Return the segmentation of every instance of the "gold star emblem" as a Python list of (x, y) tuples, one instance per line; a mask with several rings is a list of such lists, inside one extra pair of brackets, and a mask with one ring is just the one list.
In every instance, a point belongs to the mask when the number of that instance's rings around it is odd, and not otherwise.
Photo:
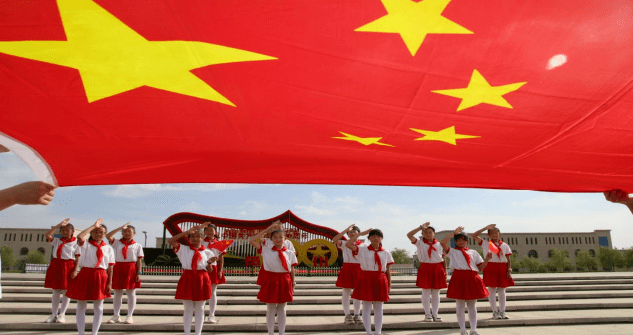
[(502, 96), (506, 94), (517, 90), (528, 82), (522, 82), (499, 86), (491, 86), (481, 74), (475, 69), (472, 74), (470, 81), (467, 88), (442, 90), (436, 90), (432, 92), (462, 99), (457, 111), (472, 107), (483, 103), (512, 109), (512, 107)]
[(395, 147), (391, 145), (379, 142), (382, 138), (383, 137), (372, 137), (364, 138), (349, 134), (342, 132), (338, 131), (346, 137), (334, 137), (332, 138), (339, 139), (353, 141), (355, 141), (362, 144), (366, 146), (373, 144), (385, 146)]
[(416, 2), (409, 0), (381, 0), (388, 14), (376, 20), (358, 28), (354, 31), (386, 33), (396, 33), (400, 35), (406, 45), (412, 56), (416, 54), (428, 34), (473, 34), (473, 32), (442, 16), (442, 13), (451, 0), (425, 0), (420, 2)]
[(307, 250), (307, 252), (312, 254), (314, 258), (315, 257), (324, 256), (331, 251), (327, 249), (322, 249), (321, 245), (318, 245), (315, 250)]
[(421, 138), (417, 138), (414, 140), (431, 141), (439, 141), (451, 144), (456, 146), (456, 140), (460, 139), (479, 138), (480, 136), (457, 134), (455, 132), (455, 128), (456, 127), (452, 126), (439, 131), (422, 130), (413, 128), (409, 129), (422, 134), (426, 136)]
[(58, 6), (68, 41), (32, 41), (0, 42), (0, 52), (19, 57), (60, 65), (77, 69), (82, 79), (88, 102), (92, 102), (140, 87), (147, 86), (167, 91), (235, 106), (234, 104), (192, 73), (191, 70), (215, 64), (276, 59), (265, 55), (209, 43), (190, 41), (149, 41), (91, 0), (58, 0)]

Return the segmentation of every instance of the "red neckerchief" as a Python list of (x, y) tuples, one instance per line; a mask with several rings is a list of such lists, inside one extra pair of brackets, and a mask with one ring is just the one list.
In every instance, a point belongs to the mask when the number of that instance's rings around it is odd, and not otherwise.
[(71, 237), (70, 239), (66, 239), (62, 237), (60, 240), (62, 242), (58, 247), (57, 251), (57, 255), (56, 255), (58, 259), (61, 259), (62, 253), (62, 251), (64, 244), (76, 241), (76, 237)]
[(368, 248), (368, 250), (370, 250), (374, 251), (374, 256), (375, 264), (378, 264), (378, 271), (382, 271), (382, 265), (381, 260), (378, 254), (379, 251), (381, 251), (385, 250), (381, 244), (377, 250), (371, 245), (369, 245)]
[(217, 238), (215, 238), (212, 240), (210, 240), (207, 236), (206, 238), (205, 236), (204, 241), (208, 243), (207, 246), (208, 247), (212, 246), (211, 245), (211, 243), (213, 243), (217, 242)]
[(123, 238), (119, 240), (124, 246), (122, 250), (122, 252), (124, 260), (128, 259), (127, 258), (127, 252), (129, 245), (136, 243), (133, 239), (128, 243), (125, 238)]
[(429, 260), (431, 257), (432, 251), (437, 251), (437, 250), (434, 246), (435, 243), (437, 243), (437, 240), (434, 238), (432, 242), (428, 242), (424, 237), (423, 240), (424, 243), (429, 245), (428, 254)]
[(290, 272), (288, 268), (286, 259), (284, 253), (287, 249), (285, 246), (281, 248), (281, 249), (275, 246), (273, 246), (272, 249), (273, 251), (277, 251), (278, 252), (279, 258), (284, 269), (288, 272)]
[[(355, 260), (356, 258), (357, 253), (358, 255), (358, 249), (354, 252), (353, 250), (352, 252), (352, 256), (353, 256)], [(357, 240), (354, 245), (357, 246), (361, 245), (363, 242), (359, 240)]]
[(503, 242), (502, 240), (498, 240), (498, 244), (496, 243), (492, 240), (489, 241), (491, 242), (497, 247), (498, 251), (496, 254), (500, 260), (501, 254), (501, 244), (503, 244)]
[(192, 262), (191, 267), (193, 271), (197, 270), (197, 265), (198, 263), (202, 258), (200, 251), (206, 250), (204, 246), (199, 247), (201, 248), (196, 248), (191, 245), (189, 245), (190, 249), (194, 251), (195, 253), (192, 258)]
[(467, 263), (469, 268), (470, 268), (470, 256), (466, 251), (470, 250), (466, 247), (462, 248), (458, 247), (455, 247), (456, 250), (460, 250), (462, 253)]
[(106, 245), (104, 241), (102, 240), (100, 244), (98, 244), (93, 240), (91, 240), (88, 242), (97, 248), (96, 254), (97, 258), (97, 262), (95, 266), (95, 268), (99, 266), (102, 260), (104, 255), (102, 250), (101, 247)]

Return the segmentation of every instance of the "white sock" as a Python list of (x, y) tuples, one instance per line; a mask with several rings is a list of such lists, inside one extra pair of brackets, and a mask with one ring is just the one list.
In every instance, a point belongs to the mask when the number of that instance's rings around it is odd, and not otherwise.
[(77, 302), (76, 321), (77, 325), (78, 335), (84, 335), (85, 333), (85, 315), (87, 307), (87, 301), (83, 300), (78, 300)]
[(500, 312), (505, 312), (506, 308), (506, 288), (498, 288), (497, 291), (499, 299), (499, 308)]
[(345, 315), (349, 315), (350, 313), (350, 301), (351, 297), (352, 289), (347, 288), (343, 288), (342, 291), (342, 304)]
[(477, 327), (477, 317), (476, 300), (468, 300), (466, 302), (468, 309), (468, 313), (471, 331), (476, 331)]
[(204, 322), (204, 318), (205, 314), (204, 310), (204, 306), (206, 302), (207, 301), (203, 300), (201, 301), (196, 301), (192, 303), (194, 303), (195, 317), (195, 335), (201, 335), (202, 329)]
[(432, 310), (433, 314), (431, 315), (435, 315), (437, 316), (439, 311), (440, 295), (440, 289), (432, 289), (431, 292), (431, 298)]
[(215, 285), (212, 285), (212, 296), (209, 300), (209, 317), (214, 317), (217, 304), (217, 284), (213, 284)]
[(186, 335), (190, 335), (192, 318), (193, 318), (194, 308), (194, 302), (190, 300), (183, 300), (184, 309), (183, 316), (183, 320), (184, 334)]
[(65, 317), (66, 312), (68, 308), (70, 302), (70, 298), (66, 296), (66, 290), (62, 291), (63, 294), (61, 298), (61, 309), (59, 313), (60, 316)]
[(377, 302), (373, 302), (374, 316), (374, 320), (375, 330), (376, 334), (381, 334), (382, 327), (383, 321), (383, 302), (375, 301)]
[(266, 317), (267, 328), (269, 335), (274, 335), (275, 327), (275, 322), (276, 306), (277, 304), (272, 303), (268, 303), (266, 304), (267, 308), (267, 312)]
[(60, 304), (60, 298), (62, 294), (61, 290), (58, 290), (54, 289), (52, 293), (52, 314), (53, 316), (57, 316), (58, 314), (59, 302)]
[(488, 298), (491, 308), (493, 312), (498, 312), (496, 301), (497, 288), (495, 287), (487, 287), (489, 294)]
[(286, 303), (278, 303), (276, 309), (278, 331), (279, 335), (284, 335), (286, 326)]
[(372, 302), (367, 301), (363, 301), (362, 304), (362, 316), (363, 324), (367, 334), (370, 335), (372, 334), (371, 329), (371, 320)]
[(421, 301), (424, 309), (425, 315), (431, 315), (431, 289), (422, 289)]
[(137, 301), (135, 289), (128, 289), (126, 290), (127, 300), (128, 310), (127, 315), (128, 317), (132, 317), (135, 310), (136, 302)]
[(114, 295), (113, 296), (113, 306), (114, 316), (120, 316), (120, 311), (122, 304), (123, 290), (113, 290)]
[(361, 303), (363, 301), (356, 299), (352, 299), (353, 301), (354, 311), (354, 315), (360, 315), (360, 311)]
[(465, 308), (466, 302), (465, 300), (457, 299), (456, 302), (456, 315), (459, 326), (461, 331), (466, 331), (465, 322)]
[(93, 300), (93, 305), (94, 313), (92, 327), (92, 335), (97, 335), (101, 324), (102, 322), (103, 312), (103, 308), (104, 300), (95, 300), (94, 302)]

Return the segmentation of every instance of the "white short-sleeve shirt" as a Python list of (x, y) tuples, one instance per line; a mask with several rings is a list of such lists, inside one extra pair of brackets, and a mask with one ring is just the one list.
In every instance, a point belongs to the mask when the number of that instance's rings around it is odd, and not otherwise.
[[(359, 264), (361, 260), (359, 260), (356, 255), (355, 257), (353, 251), (346, 246), (346, 241), (339, 240), (338, 242), (337, 240), (337, 246), (341, 248), (343, 256), (343, 262), (346, 263)], [(356, 246), (363, 245), (363, 243), (362, 243), (361, 243)]]
[(113, 249), (114, 249), (116, 262), (136, 262), (139, 258), (143, 258), (144, 254), (142, 246), (138, 243), (134, 243), (129, 245), (127, 251), (127, 258), (123, 258), (123, 249), (126, 245), (119, 240), (115, 239), (112, 245)]
[(268, 247), (262, 246), (259, 251), (261, 253), (264, 267), (266, 271), (280, 273), (287, 272), (291, 271), (292, 267), (298, 265), (298, 261), (296, 256), (294, 252), (288, 249), (283, 252), (287, 267), (288, 271), (285, 270), (281, 262), (278, 251), (272, 249), (273, 245), (272, 243), (268, 243), (272, 246)]
[[(274, 244), (271, 239), (267, 238), (265, 238), (261, 240), (261, 245), (262, 245), (270, 249), (274, 246)], [(287, 239), (285, 240), (284, 241), (284, 245), (286, 248), (294, 253), (296, 253), (295, 247), (294, 246), (291, 240)]]
[(377, 271), (386, 272), (387, 265), (394, 264), (394, 260), (390, 252), (386, 250), (379, 251), (378, 254), (380, 258), (381, 262), (381, 268), (379, 269), (377, 263), (375, 259), (375, 250), (369, 250), (369, 245), (362, 244), (358, 246), (358, 252), (355, 258), (359, 259), (361, 270), (366, 271)]
[(416, 246), (417, 250), (417, 256), (419, 261), (423, 263), (440, 263), (444, 261), (442, 256), (443, 254), (443, 249), (440, 243), (436, 239), (434, 244), (432, 246), (437, 250), (431, 250), (431, 258), (428, 252), (431, 247), (431, 245), (424, 243), (424, 238), (416, 239), (416, 242), (412, 243)]
[[(510, 247), (507, 243), (503, 242), (500, 246), (501, 250), (500, 255), (493, 253), (493, 257), (488, 261), (490, 262), (501, 263), (507, 263), (508, 261), (508, 257), (512, 256), (512, 251)], [(485, 257), (490, 251), (489, 250), (489, 241), (487, 240), (482, 240), (481, 247), (482, 245), (482, 250)]]
[(484, 261), (480, 254), (476, 250), (470, 249), (466, 250), (466, 252), (470, 257), (470, 268), (461, 250), (458, 250), (454, 248), (450, 248), (447, 255), (450, 259), (450, 269), (457, 270), (470, 270), (474, 271), (479, 272), (477, 265), (483, 263)]
[[(192, 262), (195, 251), (188, 246), (179, 244), (177, 248), (174, 248), (174, 251), (178, 257), (181, 263), (184, 270), (192, 270)], [(215, 249), (210, 250), (205, 247), (205, 250), (199, 251), (201, 255), (200, 261), (198, 261), (196, 270), (206, 270), (207, 262), (210, 258), (218, 256), (213, 250)]]
[[(78, 244), (76, 239), (75, 241), (66, 243), (63, 245), (62, 250), (61, 259), (66, 260), (70, 259), (74, 260), (76, 252), (79, 248)], [(53, 258), (57, 258), (57, 251), (59, 247), (63, 243), (60, 238), (54, 237), (52, 241), (48, 243), (53, 245), (53, 252), (52, 254)]]
[(98, 266), (95, 266), (97, 262), (97, 257), (96, 253), (98, 248), (94, 246), (86, 240), (83, 244), (79, 246), (80, 251), (81, 255), (79, 259), (79, 266), (83, 267), (92, 268), (96, 268), (107, 269), (109, 265), (115, 265), (115, 257), (113, 248), (106, 243), (106, 244), (100, 247), (103, 253), (103, 257), (101, 261)]

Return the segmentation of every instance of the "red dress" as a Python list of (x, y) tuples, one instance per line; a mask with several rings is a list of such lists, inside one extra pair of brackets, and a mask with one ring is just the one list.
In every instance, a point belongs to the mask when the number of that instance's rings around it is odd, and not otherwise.
[(438, 289), (447, 288), (446, 272), (444, 268), (444, 263), (421, 263), (418, 272), (416, 282), (416, 286), (423, 289)]

